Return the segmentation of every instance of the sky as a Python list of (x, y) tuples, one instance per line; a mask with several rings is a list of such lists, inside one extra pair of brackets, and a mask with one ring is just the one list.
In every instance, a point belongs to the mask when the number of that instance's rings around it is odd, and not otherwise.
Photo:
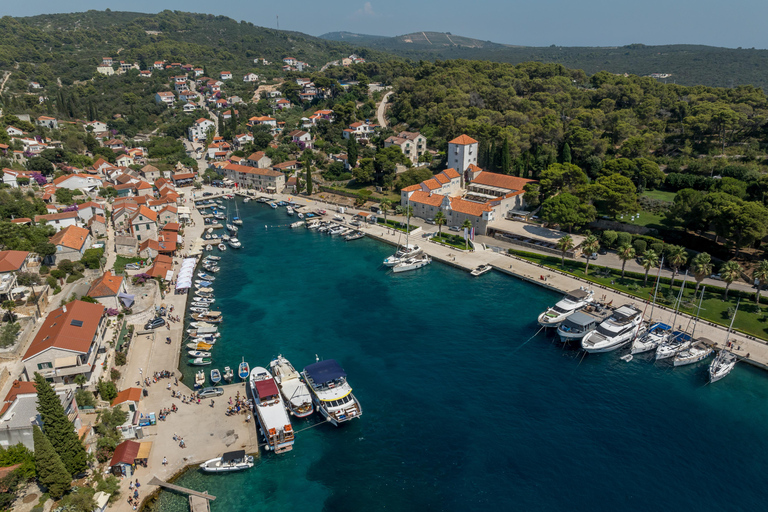
[(317, 36), (331, 31), (346, 31), (367, 34), (393, 36), (419, 31), (445, 32), (500, 43), (528, 46), (618, 46), (635, 43), (650, 45), (671, 44), (700, 44), (738, 48), (768, 48), (768, 35), (764, 20), (768, 19), (768, 3), (763, 0), (654, 0), (639, 1), (612, 0), (539, 0), (524, 2), (516, 0), (289, 0), (267, 2), (260, 0), (230, 0), (226, 2), (187, 0), (183, 3), (164, 0), (134, 0), (128, 3), (111, 0), (80, 0), (76, 2), (56, 0), (38, 0), (34, 2), (6, 2), (0, 14), (14, 16), (106, 9), (153, 13), (166, 9), (222, 15), (276, 29), (278, 16), (280, 29), (297, 31)]

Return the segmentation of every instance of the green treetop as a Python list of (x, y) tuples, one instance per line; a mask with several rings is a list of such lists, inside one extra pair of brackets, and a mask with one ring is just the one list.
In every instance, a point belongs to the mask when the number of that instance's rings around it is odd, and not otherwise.
[(70, 488), (71, 484), (71, 477), (64, 464), (47, 436), (35, 425), (33, 431), (35, 462), (37, 477), (40, 484), (47, 489), (48, 493), (55, 499), (61, 498)]

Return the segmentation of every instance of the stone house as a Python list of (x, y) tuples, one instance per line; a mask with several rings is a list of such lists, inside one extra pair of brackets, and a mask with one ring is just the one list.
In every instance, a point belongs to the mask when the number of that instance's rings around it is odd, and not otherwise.
[(85, 251), (90, 247), (92, 239), (90, 232), (86, 229), (78, 226), (69, 226), (52, 236), (48, 241), (56, 247), (56, 254), (45, 257), (45, 262), (50, 265), (65, 259), (72, 261), (79, 261), (82, 257)]

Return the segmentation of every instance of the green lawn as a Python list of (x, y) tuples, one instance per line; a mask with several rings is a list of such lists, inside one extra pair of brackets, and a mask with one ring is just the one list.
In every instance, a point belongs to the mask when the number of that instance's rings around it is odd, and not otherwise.
[(667, 191), (659, 190), (649, 190), (640, 195), (653, 199), (668, 202), (673, 202), (676, 193)]
[(377, 217), (377, 223), (380, 224), (385, 225), (393, 229), (404, 232), (409, 232), (414, 230), (417, 226), (411, 225), (409, 230), (408, 228), (408, 224), (399, 222), (394, 220), (390, 218), (386, 219), (386, 223), (383, 217)]
[(638, 216), (633, 220), (631, 220), (632, 215), (624, 215), (623, 220), (620, 216), (616, 218), (619, 222), (652, 228), (666, 228), (661, 222), (667, 218), (663, 215), (644, 211), (640, 211)]
[[(708, 287), (705, 292), (700, 315), (702, 319), (727, 327), (730, 322), (727, 309), (736, 307), (738, 296), (742, 297), (737, 317), (734, 322), (734, 329), (763, 339), (768, 339), (768, 306), (755, 304), (755, 294), (730, 290), (727, 302), (723, 298), (725, 289)], [(643, 276), (638, 274), (628, 275), (622, 280), (620, 269), (610, 269), (590, 264), (589, 275), (584, 276), (584, 262), (566, 261), (565, 268), (561, 266), (559, 258), (518, 251), (511, 251), (515, 255), (551, 268), (564, 271), (580, 278), (648, 300), (652, 299), (654, 288), (654, 270), (649, 274), (647, 286), (643, 282)], [(676, 278), (675, 285), (670, 291), (669, 279), (665, 278), (659, 286), (657, 303), (670, 307), (674, 304), (682, 282), (680, 278)], [(695, 315), (698, 308), (698, 301), (693, 298), (695, 283), (689, 281), (684, 292), (682, 311)], [(660, 316), (665, 321), (671, 321), (666, 312)], [(682, 328), (687, 328), (688, 320), (682, 321)], [(596, 295), (600, 295), (596, 289)], [(681, 322), (679, 318), (677, 324)]]
[(466, 250), (471, 248), (465, 241), (462, 236), (445, 233), (437, 234), (430, 240), (448, 245), (455, 247), (461, 250)]
[(117, 255), (114, 267), (115, 274), (122, 274), (125, 270), (125, 265), (132, 263), (137, 263), (142, 260), (142, 258), (130, 257), (126, 257)]

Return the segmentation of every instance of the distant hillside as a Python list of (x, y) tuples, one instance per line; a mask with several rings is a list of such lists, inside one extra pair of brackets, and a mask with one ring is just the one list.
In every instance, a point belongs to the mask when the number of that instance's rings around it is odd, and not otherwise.
[(373, 40), (383, 39), (387, 39), (389, 36), (381, 36), (361, 34), (342, 31), (337, 32), (329, 32), (318, 37), (321, 39), (332, 41), (341, 41), (348, 42), (352, 44), (359, 44), (363, 41), (369, 42)]
[(619, 74), (625, 73), (643, 76), (655, 73), (671, 75), (665, 81), (686, 85), (702, 85), (728, 87), (749, 84), (768, 90), (768, 76), (764, 71), (768, 66), (768, 50), (734, 49), (696, 45), (676, 45), (650, 46), (636, 44), (620, 47), (531, 47), (507, 45), (436, 32), (419, 32), (395, 37), (379, 38), (363, 36), (354, 43), (415, 60), (448, 60), (452, 59), (485, 60), (517, 64), (522, 62), (533, 61), (558, 63), (570, 68), (581, 69), (591, 75), (601, 70)]

